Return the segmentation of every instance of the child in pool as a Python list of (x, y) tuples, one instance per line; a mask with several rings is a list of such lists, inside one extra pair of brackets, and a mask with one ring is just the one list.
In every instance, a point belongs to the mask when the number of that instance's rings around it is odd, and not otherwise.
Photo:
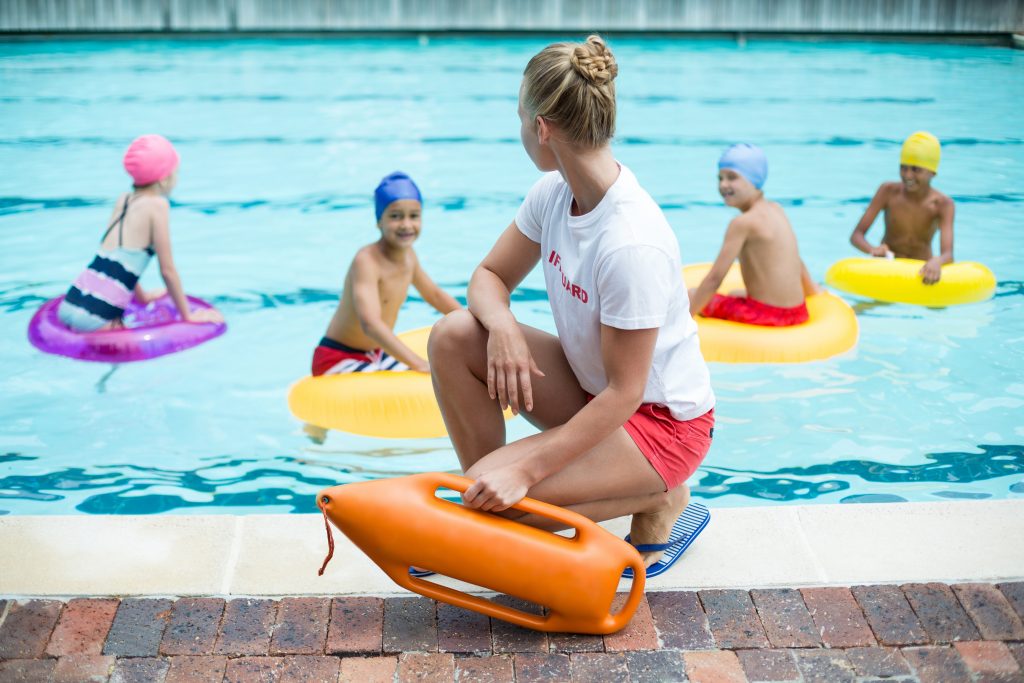
[[(220, 322), (224, 319), (217, 311), (208, 309), (191, 310), (173, 261), (169, 230), (169, 203), (167, 197), (176, 185), (179, 156), (169, 141), (160, 135), (143, 135), (132, 142), (124, 156), (124, 167), (133, 180), (134, 190), (118, 197), (110, 224), (92, 261), (73, 283), (58, 308), (58, 317), (67, 327), (79, 332), (89, 332), (119, 327), (125, 309), (133, 298), (147, 304), (169, 292), (185, 322)], [(138, 281), (154, 253), (158, 259), (166, 290), (146, 292)]]
[[(789, 326), (805, 322), (809, 319), (804, 297), (819, 292), (819, 287), (814, 283), (800, 257), (795, 234), (781, 206), (766, 199), (761, 189), (767, 177), (767, 162), (764, 152), (753, 144), (737, 144), (728, 148), (719, 159), (719, 191), (727, 205), (739, 209), (742, 213), (730, 222), (720, 251), (712, 267), (698, 287), (690, 290), (691, 314), (765, 326)], [(731, 265), (738, 257), (746, 289), (722, 295), (716, 293)]]
[(419, 189), (408, 175), (396, 171), (383, 179), (375, 190), (375, 207), (380, 239), (357, 252), (349, 268), (340, 300), (324, 336), (314, 351), (312, 362), (312, 375), (411, 369), (420, 372), (429, 372), (428, 363), (399, 339), (393, 330), (400, 309), (412, 284), (427, 303), (443, 314), (462, 308), (458, 302), (435, 283), (421, 267), (412, 245), (421, 233), (422, 200)]
[[(952, 199), (932, 187), (930, 182), (936, 174), (940, 158), (940, 143), (932, 134), (918, 130), (903, 142), (900, 160), (900, 182), (885, 182), (881, 184), (850, 237), (850, 242), (861, 251), (877, 257), (897, 257), (924, 260), (920, 273), (925, 284), (934, 284), (940, 280), (942, 265), (953, 262), (953, 237), (954, 203)], [(877, 246), (872, 246), (866, 239), (866, 233), (881, 210), (885, 215), (885, 231), (882, 242)], [(940, 255), (933, 255), (931, 243), (937, 229), (940, 233)]]

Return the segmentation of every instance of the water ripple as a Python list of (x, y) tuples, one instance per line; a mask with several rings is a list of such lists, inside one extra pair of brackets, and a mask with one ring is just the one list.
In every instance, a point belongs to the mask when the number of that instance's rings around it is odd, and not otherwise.
[[(193, 471), (126, 465), (113, 465), (91, 468), (71, 467), (52, 472), (29, 475), (9, 475), (0, 479), (0, 500), (56, 501), (67, 497), (70, 492), (93, 492), (75, 506), (78, 511), (95, 514), (150, 514), (182, 509), (253, 508), (283, 506), (300, 513), (316, 512), (314, 494), (321, 488), (353, 480), (362, 467), (345, 465), (343, 458), (310, 464), (309, 458), (275, 457), (278, 466), (258, 466), (239, 472), (260, 461), (243, 458), (230, 458)], [(1024, 473), (1024, 445), (980, 445), (981, 453), (953, 452), (926, 454), (927, 463), (912, 465), (892, 464), (866, 460), (846, 460), (804, 467), (792, 467), (762, 472), (705, 466), (699, 485), (692, 486), (695, 497), (710, 499), (731, 495), (778, 502), (813, 499), (851, 489), (850, 478), (870, 482), (943, 484), (931, 495), (957, 499), (990, 497), (986, 494), (968, 490), (950, 491), (948, 484), (960, 485)], [(842, 502), (876, 502), (902, 499), (898, 496), (868, 493), (845, 497)], [(0, 462), (33, 461), (39, 458), (10, 453), (0, 456)], [(324, 476), (309, 474), (311, 464)], [(417, 455), (413, 453), (396, 453), (392, 455)]]
[(981, 454), (957, 452), (926, 454), (927, 463), (918, 465), (897, 465), (867, 460), (843, 460), (804, 467), (782, 468), (770, 471), (736, 470), (705, 465), (703, 469), (705, 473), (699, 484), (692, 487), (694, 494), (706, 498), (715, 498), (728, 495), (738, 495), (758, 499), (777, 501), (808, 500), (850, 488), (849, 481), (837, 477), (847, 477), (875, 483), (919, 483), (923, 482), (963, 484), (1024, 473), (1024, 445), (980, 445)]
[[(367, 209), (373, 203), (365, 194), (328, 195), (311, 195), (290, 199), (276, 199), (256, 198), (244, 200), (207, 201), (203, 202), (170, 200), (175, 211), (193, 212), (208, 215), (239, 213), (255, 210), (282, 211), (305, 213), (336, 212)], [(0, 216), (59, 209), (78, 209), (109, 205), (109, 198), (78, 197), (44, 197), (0, 196)], [(445, 211), (460, 211), (499, 207), (516, 210), (523, 200), (523, 194), (490, 192), (471, 196), (461, 195), (442, 196), (427, 202), (427, 206), (436, 206)], [(863, 205), (870, 202), (870, 196), (838, 197), (807, 196), (803, 197), (779, 197), (772, 199), (785, 207), (806, 207), (831, 208), (850, 205)], [(1009, 204), (1024, 203), (1024, 193), (953, 194), (954, 201), (964, 204)], [(654, 197), (663, 210), (685, 210), (697, 208), (721, 208), (721, 200), (694, 200), (670, 196)]]
[[(364, 135), (327, 135), (304, 137), (293, 137), (278, 135), (259, 135), (236, 137), (175, 137), (174, 142), (178, 145), (202, 145), (225, 146), (251, 145), (268, 146), (318, 146), (334, 144), (362, 144), (367, 145), (450, 144), (491, 146), (496, 145), (521, 145), (521, 139), (516, 136), (415, 136), (391, 134), (382, 136)], [(78, 145), (122, 149), (126, 139), (119, 137), (83, 136), (77, 137), (54, 136), (0, 137), (0, 146), (23, 148), (42, 147), (63, 147)], [(831, 147), (872, 146), (882, 148), (900, 147), (903, 141), (895, 138), (861, 138), (840, 136), (825, 138), (765, 138), (759, 141), (762, 146), (790, 146)], [(679, 147), (712, 147), (716, 149), (732, 144), (734, 139), (662, 135), (647, 136), (626, 135), (615, 138), (618, 145), (655, 145)], [(962, 137), (942, 140), (943, 147), (972, 146), (1024, 146), (1024, 138), (982, 138)]]

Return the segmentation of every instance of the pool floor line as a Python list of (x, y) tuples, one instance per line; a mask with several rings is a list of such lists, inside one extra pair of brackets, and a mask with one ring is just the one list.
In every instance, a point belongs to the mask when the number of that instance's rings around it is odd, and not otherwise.
[[(194, 596), (394, 595), (404, 592), (339, 532), (335, 533), (335, 554), (323, 577), (316, 576), (328, 549), (322, 516), (317, 514), (294, 515), (114, 516), (0, 516), (0, 547), (18, 551), (0, 553), (0, 596)], [(839, 505), (835, 504), (711, 509), (712, 522), (671, 571), (647, 581), (648, 590), (794, 587), (872, 584), (1024, 580), (1024, 545), (1010, 540), (1024, 538), (1024, 500)], [(629, 529), (626, 518), (603, 525), (620, 537)], [(441, 583), (459, 586), (453, 579), (440, 579)]]

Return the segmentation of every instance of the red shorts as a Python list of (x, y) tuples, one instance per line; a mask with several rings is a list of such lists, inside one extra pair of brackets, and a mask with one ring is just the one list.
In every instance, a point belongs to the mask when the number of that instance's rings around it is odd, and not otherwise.
[(702, 316), (755, 325), (784, 327), (801, 324), (807, 321), (809, 317), (805, 301), (796, 307), (786, 308), (772, 306), (748, 297), (738, 297), (715, 294), (713, 298), (700, 313)]
[[(714, 408), (696, 418), (686, 421), (681, 421), (674, 418), (667, 407), (651, 403), (641, 405), (623, 426), (636, 445), (665, 483), (667, 491), (685, 482), (694, 473), (709, 451), (712, 441), (714, 421)], [(593, 395), (587, 394), (588, 402), (593, 399)]]

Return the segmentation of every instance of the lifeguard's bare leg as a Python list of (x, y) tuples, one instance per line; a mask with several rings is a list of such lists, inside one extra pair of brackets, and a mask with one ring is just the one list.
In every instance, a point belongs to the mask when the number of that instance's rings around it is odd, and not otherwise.
[[(666, 493), (663, 481), (621, 426), (603, 441), (530, 489), (529, 496), (570, 508), (597, 522), (631, 514), (633, 543), (657, 543), (667, 540), (671, 526), (688, 501), (688, 491), (684, 485)], [(487, 332), (468, 311), (456, 311), (437, 324), (431, 334), (428, 353), (435, 390), (450, 437), (467, 476), (475, 477), (491, 468), (504, 466), (526, 455), (537, 440), (545, 438), (543, 434), (532, 435), (495, 452), (505, 444), (505, 430), (500, 408), (488, 395), (486, 384), (486, 354)], [(533, 379), (534, 409), (523, 416), (543, 430), (557, 429), (586, 405), (586, 396), (571, 369), (556, 337), (527, 326), (521, 326), (534, 359), (546, 376)], [(521, 521), (550, 529), (550, 521), (523, 515)], [(653, 563), (661, 553), (645, 554), (645, 563)]]

